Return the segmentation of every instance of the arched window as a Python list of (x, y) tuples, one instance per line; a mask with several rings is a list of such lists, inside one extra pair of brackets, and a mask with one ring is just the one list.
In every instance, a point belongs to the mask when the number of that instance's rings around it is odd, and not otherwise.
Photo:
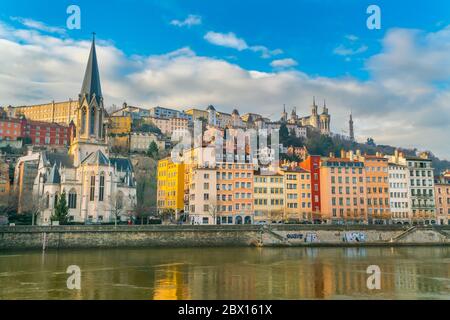
[(96, 114), (95, 107), (92, 107), (91, 110), (89, 120), (90, 124), (89, 125), (89, 133), (90, 135), (94, 135), (95, 133), (95, 118)]
[(105, 179), (105, 175), (103, 171), (100, 176), (99, 193), (99, 201), (103, 201), (104, 199), (104, 195)]
[(75, 190), (73, 189), (71, 190), (70, 191), (68, 197), (68, 208), (71, 209), (75, 209), (77, 206), (77, 194)]
[(54, 208), (57, 206), (59, 198), (59, 194), (57, 193), (55, 193), (54, 200)]
[(50, 205), (50, 197), (49, 193), (46, 193), (45, 202), (45, 208), (46, 208), (48, 209)]
[(95, 177), (93, 174), (90, 179), (90, 201), (94, 201), (95, 193)]
[(98, 130), (98, 134), (99, 138), (102, 138), (103, 136), (103, 116), (101, 111), (99, 114)]
[(81, 120), (81, 129), (80, 131), (82, 134), (85, 133), (86, 127), (86, 122), (87, 112), (86, 108), (84, 108), (82, 109)]

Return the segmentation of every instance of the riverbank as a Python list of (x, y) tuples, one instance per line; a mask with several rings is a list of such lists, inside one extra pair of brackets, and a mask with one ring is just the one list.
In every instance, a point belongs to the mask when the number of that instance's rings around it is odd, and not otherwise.
[(148, 247), (216, 247), (281, 246), (285, 247), (298, 246), (387, 246), (422, 245), (450, 245), (450, 226), (417, 227), (407, 228), (398, 225), (382, 226), (355, 225), (351, 226), (316, 225), (272, 225), (268, 226), (248, 225), (193, 226), (189, 225), (176, 226), (147, 225), (149, 226), (140, 226), (33, 226), (0, 227), (0, 250), (37, 249), (101, 248)]

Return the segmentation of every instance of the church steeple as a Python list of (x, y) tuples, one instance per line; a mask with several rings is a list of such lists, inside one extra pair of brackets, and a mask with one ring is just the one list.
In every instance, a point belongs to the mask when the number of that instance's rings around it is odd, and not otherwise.
[(102, 98), (102, 93), (100, 81), (100, 77), (97, 59), (95, 43), (95, 33), (94, 33), (89, 57), (80, 94), (80, 105), (85, 96), (89, 105), (90, 104), (94, 96), (97, 101), (98, 106)]

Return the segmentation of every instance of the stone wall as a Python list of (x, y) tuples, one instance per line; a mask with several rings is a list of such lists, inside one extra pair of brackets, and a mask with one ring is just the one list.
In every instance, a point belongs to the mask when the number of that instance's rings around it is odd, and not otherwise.
[(285, 246), (315, 245), (342, 246), (367, 245), (391, 245), (450, 244), (449, 227), (412, 228), (408, 229), (403, 226), (343, 226), (317, 225), (276, 225), (268, 226), (246, 225), (232, 226), (116, 226), (73, 226), (39, 227), (24, 226), (10, 227), (0, 227), (0, 250), (11, 249), (42, 249), (43, 245), (50, 249), (77, 248), (145, 247), (194, 247), (217, 246)]

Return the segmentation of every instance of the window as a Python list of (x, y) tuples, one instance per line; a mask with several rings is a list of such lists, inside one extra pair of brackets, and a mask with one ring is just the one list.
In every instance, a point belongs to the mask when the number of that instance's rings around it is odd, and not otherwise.
[(100, 177), (99, 195), (99, 201), (103, 201), (104, 199), (104, 194), (105, 178), (104, 173), (102, 173)]
[(89, 120), (89, 133), (90, 135), (94, 135), (95, 133), (95, 110), (94, 106), (91, 110)]
[(69, 193), (68, 200), (68, 205), (69, 209), (74, 209), (76, 208), (77, 196), (76, 192), (73, 190), (72, 189)]
[(90, 201), (94, 201), (95, 191), (95, 176), (91, 176), (90, 187)]

